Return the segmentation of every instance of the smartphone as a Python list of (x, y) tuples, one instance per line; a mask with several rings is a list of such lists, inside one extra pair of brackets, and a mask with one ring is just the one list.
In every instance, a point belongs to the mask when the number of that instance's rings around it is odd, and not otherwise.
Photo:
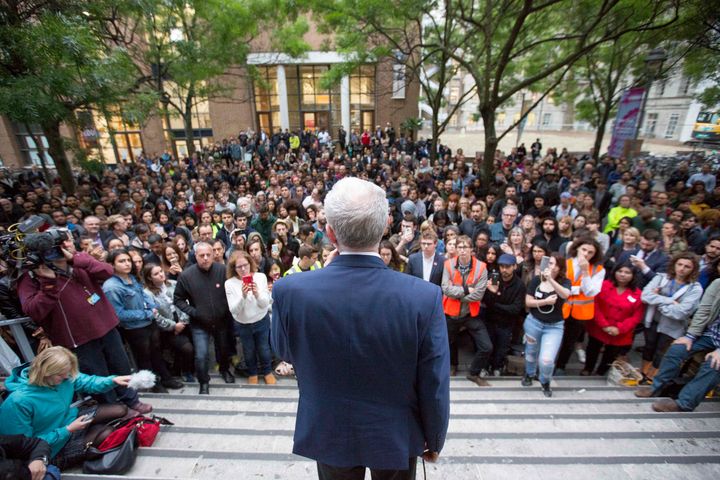
[(638, 257), (634, 255), (630, 255), (629, 257), (631, 261), (635, 261), (638, 260)]
[(279, 246), (277, 244), (273, 244), (271, 247), (271, 250), (273, 254), (279, 254)]
[(84, 422), (87, 423), (91, 422), (95, 417), (97, 413), (97, 407), (95, 407), (89, 412), (83, 416)]
[(549, 266), (549, 262), (550, 258), (549, 256), (543, 256), (541, 260), (540, 267), (540, 272), (542, 272), (546, 270)]
[(499, 282), (500, 275), (499, 272), (495, 271), (491, 273), (491, 283), (494, 285), (498, 284)]
[(77, 401), (70, 404), (70, 408), (76, 408), (81, 406), (92, 401), (93, 400), (91, 396), (87, 396), (82, 399)]
[(244, 275), (243, 277), (242, 275), (242, 280), (243, 284), (248, 285), (252, 284), (253, 282), (253, 276), (251, 275)]

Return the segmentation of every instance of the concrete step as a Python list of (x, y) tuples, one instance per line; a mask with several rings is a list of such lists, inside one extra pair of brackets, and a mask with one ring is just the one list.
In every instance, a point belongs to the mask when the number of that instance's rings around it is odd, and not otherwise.
[[(527, 388), (520, 385), (518, 376), (489, 378), (490, 386), (481, 388), (459, 376), (451, 379), (451, 416), (448, 438), (439, 464), (426, 464), (427, 478), (478, 479), (556, 479), (571, 475), (599, 479), (677, 479), (714, 478), (720, 474), (720, 401), (707, 400), (694, 413), (656, 414), (649, 408), (654, 399), (637, 399), (630, 388), (609, 385), (602, 377), (560, 377), (553, 381), (554, 396), (548, 399), (543, 396), (538, 385)], [(298, 397), (297, 381), (283, 377), (276, 386), (249, 386), (240, 378), (236, 384), (224, 384), (219, 377), (213, 376), (209, 396), (197, 395), (197, 383), (166, 394), (143, 394), (143, 399), (154, 406), (154, 412), (174, 422), (175, 426), (163, 428), (153, 447), (140, 449), (136, 464), (126, 477), (88, 476), (75, 471), (62, 476), (68, 479), (140, 480), (253, 478), (292, 479), (317, 479), (315, 462), (291, 454)], [(424, 478), (419, 465), (418, 478)]]

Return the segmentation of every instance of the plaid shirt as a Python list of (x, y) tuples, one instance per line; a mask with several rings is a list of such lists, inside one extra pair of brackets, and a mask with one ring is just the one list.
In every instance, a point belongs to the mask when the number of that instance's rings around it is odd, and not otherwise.
[(719, 315), (710, 326), (706, 330), (703, 335), (708, 337), (712, 340), (713, 344), (716, 348), (720, 348), (720, 315)]

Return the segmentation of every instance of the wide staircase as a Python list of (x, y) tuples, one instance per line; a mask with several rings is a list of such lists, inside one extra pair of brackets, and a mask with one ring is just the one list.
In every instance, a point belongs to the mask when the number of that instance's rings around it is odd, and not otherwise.
[[(518, 377), (490, 377), (490, 387), (481, 388), (459, 376), (451, 380), (451, 416), (448, 437), (439, 463), (426, 465), (426, 478), (433, 479), (711, 479), (720, 476), (720, 401), (707, 400), (694, 413), (654, 413), (651, 408), (652, 399), (635, 399), (630, 388), (609, 385), (602, 377), (561, 377), (553, 381), (554, 397), (545, 399), (537, 382), (531, 388), (521, 387)], [(134, 468), (123, 477), (95, 476), (69, 472), (62, 477), (76, 480), (93, 478), (138, 480), (189, 479), (316, 479), (315, 463), (291, 453), (298, 391), (296, 380), (282, 378), (276, 386), (249, 386), (240, 377), (237, 384), (225, 385), (219, 377), (213, 377), (210, 396), (197, 396), (197, 384), (188, 384), (184, 389), (168, 394), (148, 394), (143, 397), (154, 406), (154, 412), (173, 421), (176, 425), (164, 428), (151, 448), (141, 448)], [(423, 479), (423, 468), (418, 466), (418, 479)]]

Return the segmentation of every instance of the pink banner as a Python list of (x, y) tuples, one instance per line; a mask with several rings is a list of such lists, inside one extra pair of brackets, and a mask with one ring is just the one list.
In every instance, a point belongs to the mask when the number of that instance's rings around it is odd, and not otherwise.
[(633, 140), (642, 102), (645, 91), (645, 87), (637, 87), (635, 88), (627, 89), (624, 93), (619, 105), (616, 120), (613, 129), (612, 137), (608, 152), (609, 155), (616, 158), (622, 155), (624, 145), (626, 140)]

